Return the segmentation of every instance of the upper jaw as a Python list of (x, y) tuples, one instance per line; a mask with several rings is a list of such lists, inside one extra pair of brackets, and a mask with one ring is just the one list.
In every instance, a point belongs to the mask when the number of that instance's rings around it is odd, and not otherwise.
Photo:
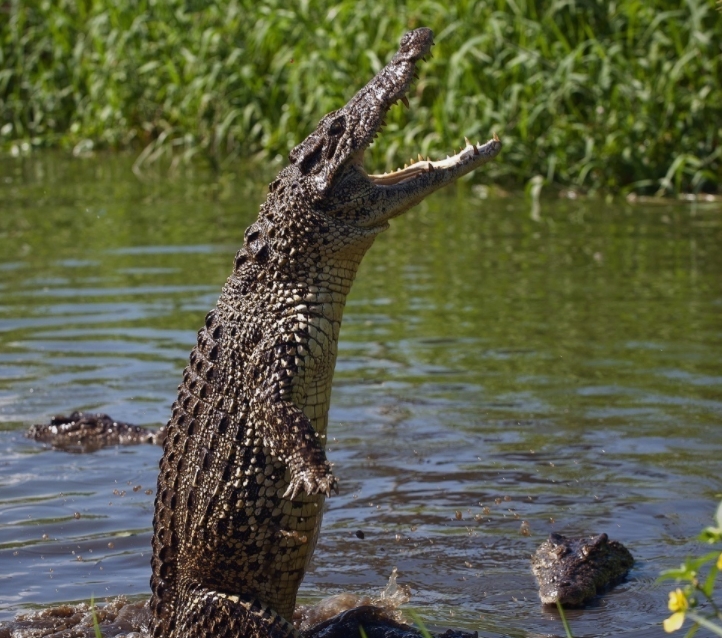
[(419, 28), (404, 35), (401, 40), (399, 49), (390, 62), (369, 81), (366, 86), (356, 93), (342, 110), (346, 112), (348, 120), (353, 124), (351, 135), (355, 139), (352, 145), (356, 150), (362, 150), (369, 147), (384, 124), (384, 119), (389, 109), (400, 100), (408, 106), (407, 93), (414, 78), (417, 63), (429, 55), (433, 44), (433, 32), (427, 28)]

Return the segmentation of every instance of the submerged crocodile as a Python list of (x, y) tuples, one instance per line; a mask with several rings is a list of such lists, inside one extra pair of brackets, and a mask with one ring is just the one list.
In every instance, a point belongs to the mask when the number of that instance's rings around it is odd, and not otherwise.
[(621, 581), (632, 567), (634, 560), (627, 548), (617, 541), (610, 541), (607, 534), (587, 537), (569, 538), (557, 533), (552, 533), (549, 537), (537, 550), (532, 559), (532, 570), (538, 582), (541, 601), (545, 604), (554, 604), (558, 602), (565, 606), (581, 606), (599, 592)]
[(497, 136), (481, 146), (468, 143), (458, 154), (441, 161), (422, 160), (387, 175), (367, 174), (363, 167), (364, 153), (384, 125), (385, 114), (397, 101), (408, 105), (407, 95), (418, 62), (431, 52), (432, 30), (421, 28), (405, 34), (394, 58), (346, 106), (323, 117), (313, 133), (289, 153), (290, 163), (271, 184), (257, 220), (245, 232), (245, 240), (215, 308), (209, 312), (190, 356), (168, 424), (160, 436), (127, 424), (77, 414), (31, 431), (36, 439), (93, 445), (94, 435), (114, 443), (165, 438), (155, 505), (151, 588), (152, 636), (193, 638), (207, 635), (252, 638), (298, 636), (291, 622), (298, 589), (317, 540), (325, 497), (338, 486), (324, 450), (331, 388), (344, 305), (362, 257), (389, 222), (433, 192), (494, 158), (502, 148)]

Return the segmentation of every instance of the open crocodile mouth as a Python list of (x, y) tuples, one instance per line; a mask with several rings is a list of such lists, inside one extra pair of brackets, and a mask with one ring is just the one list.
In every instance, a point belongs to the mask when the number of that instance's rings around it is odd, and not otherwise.
[(351, 123), (349, 139), (355, 140), (345, 148), (353, 149), (352, 154), (341, 161), (359, 171), (375, 187), (373, 196), (386, 202), (381, 207), (385, 212), (374, 217), (374, 223), (396, 215), (434, 191), (493, 159), (501, 149), (501, 143), (496, 134), (486, 143), (473, 144), (465, 137), (465, 145), (453, 155), (439, 160), (432, 160), (419, 154), (416, 160), (411, 160), (402, 168), (381, 174), (367, 172), (364, 167), (364, 153), (386, 126), (385, 117), (392, 107), (400, 103), (410, 109), (408, 94), (414, 80), (419, 78), (416, 72), (418, 63), (430, 56), (433, 43), (433, 33), (429, 29), (421, 28), (406, 34), (401, 41), (399, 50), (392, 60), (371, 79), (347, 104), (343, 110)]
[(498, 136), (494, 132), (492, 140), (484, 144), (473, 144), (465, 137), (466, 146), (457, 153), (442, 160), (431, 161), (428, 157), (424, 159), (419, 153), (417, 160), (411, 159), (403, 167), (391, 172), (386, 172), (382, 174), (367, 174), (368, 178), (376, 185), (397, 185), (413, 179), (418, 176), (438, 170), (457, 169), (465, 165), (475, 163), (475, 159), (483, 155), (488, 155), (490, 144), (500, 142)]
[[(452, 180), (487, 162), (498, 154), (502, 144), (495, 132), (492, 139), (483, 144), (473, 144), (465, 137), (465, 146), (454, 155), (434, 161), (419, 154), (416, 160), (412, 159), (403, 167), (390, 172), (378, 173), (367, 173), (363, 166), (364, 150), (357, 155), (356, 162), (374, 185), (381, 186), (395, 186), (404, 184), (422, 176), (437, 173), (431, 181)], [(395, 95), (383, 99), (376, 114), (377, 122), (370, 144), (386, 127), (385, 116), (390, 108), (401, 103), (408, 109), (410, 104), (407, 94), (414, 80), (418, 78), (415, 68), (420, 61), (425, 61), (427, 56), (431, 56), (430, 48), (433, 44), (430, 30), (426, 52), (415, 60), (404, 73), (398, 74), (405, 78), (395, 86)], [(385, 71), (381, 71), (361, 92), (375, 93), (381, 87), (373, 86)], [(386, 69), (395, 65), (393, 60)], [(368, 91), (373, 87), (374, 91)]]

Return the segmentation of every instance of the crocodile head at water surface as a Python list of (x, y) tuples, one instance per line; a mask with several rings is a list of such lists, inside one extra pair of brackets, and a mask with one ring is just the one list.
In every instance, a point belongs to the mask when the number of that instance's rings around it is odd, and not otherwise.
[[(384, 116), (396, 102), (406, 103), (417, 63), (431, 52), (432, 30), (421, 28), (405, 34), (393, 59), (342, 108), (323, 117), (316, 130), (290, 152), (289, 163), (271, 184), (256, 221), (245, 232), (245, 239), (215, 308), (208, 313), (193, 350), (167, 424), (155, 506), (151, 587), (152, 636), (171, 638), (194, 638), (206, 635), (253, 638), (298, 635), (291, 623), (298, 589), (317, 540), (325, 498), (337, 485), (325, 452), (326, 429), (341, 320), (346, 299), (362, 257), (389, 222), (433, 192), (494, 158), (502, 148), (497, 136), (481, 146), (468, 143), (459, 153), (440, 161), (422, 160), (387, 175), (367, 174), (363, 155), (384, 125)], [(103, 437), (122, 427), (113, 440), (148, 439), (148, 433), (101, 415), (75, 414), (30, 431), (36, 438), (80, 444), (97, 420)]]
[(552, 533), (547, 540), (543, 542), (532, 557), (532, 570), (538, 582), (541, 601), (547, 605), (559, 603), (565, 606), (582, 606), (597, 594), (621, 581), (633, 566), (634, 560), (628, 549), (618, 541), (610, 540), (606, 534), (583, 537), (566, 537), (558, 533)]

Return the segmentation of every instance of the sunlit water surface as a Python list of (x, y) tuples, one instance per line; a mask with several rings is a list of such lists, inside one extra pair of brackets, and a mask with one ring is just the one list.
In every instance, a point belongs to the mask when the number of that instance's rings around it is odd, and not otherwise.
[[(331, 410), (329, 455), (340, 478), (341, 494), (328, 500), (321, 539), (299, 597), (305, 603), (341, 591), (375, 593), (383, 588), (394, 566), (413, 591), (412, 605), (430, 625), (477, 629), (484, 636), (564, 635), (557, 612), (541, 607), (529, 566), (529, 554), (552, 531), (574, 534), (606, 532), (627, 545), (638, 561), (626, 582), (584, 610), (568, 613), (575, 636), (660, 636), (670, 585), (654, 585), (659, 572), (702, 550), (693, 539), (710, 521), (720, 494), (722, 434), (722, 211), (719, 204), (633, 205), (617, 202), (549, 200), (533, 213), (522, 197), (484, 199), (468, 185), (436, 196), (393, 223), (365, 258), (347, 305)], [(61, 602), (149, 595), (151, 523), (159, 449), (149, 446), (106, 449), (92, 454), (68, 454), (24, 439), (27, 426), (72, 409), (105, 411), (120, 419), (147, 425), (164, 423), (198, 326), (215, 301), (274, 169), (241, 169), (220, 179), (198, 175), (141, 181), (130, 172), (130, 159), (102, 157), (82, 160), (44, 156), (0, 163), (0, 620), (19, 611)], [(525, 520), (532, 535), (520, 533)]]

